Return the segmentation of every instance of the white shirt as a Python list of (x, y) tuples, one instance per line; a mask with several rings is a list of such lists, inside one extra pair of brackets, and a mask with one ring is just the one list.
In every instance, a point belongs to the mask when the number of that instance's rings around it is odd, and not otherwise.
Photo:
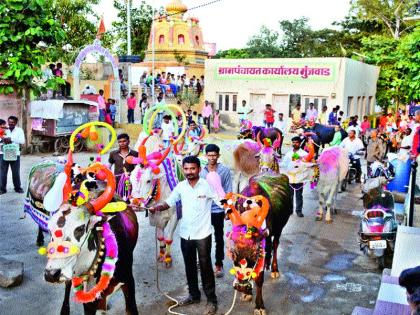
[(312, 109), (308, 108), (306, 112), (306, 116), (307, 120), (312, 120), (312, 118), (315, 122), (316, 121), (318, 114), (317, 110), (314, 108)]
[(299, 155), (299, 158), (306, 157), (308, 153), (302, 149), (297, 150), (299, 151), (294, 152), (293, 149), (287, 152), (283, 158), (281, 165), (281, 167), (285, 169), (285, 170), (289, 170), (294, 167), (293, 160), (292, 162), (292, 157), (295, 153)]
[(281, 121), (278, 120), (274, 122), (273, 127), (278, 129), (282, 132), (283, 136), (285, 135), (287, 127), (287, 125), (286, 121), (283, 120)]
[(356, 159), (360, 159), (360, 156), (355, 153), (359, 150), (364, 149), (364, 147), (363, 143), (360, 138), (356, 138), (352, 141), (349, 137), (347, 137), (341, 142), (340, 147), (341, 147), (345, 148), (348, 152), (350, 155), (350, 153), (353, 154), (355, 160)]
[(178, 224), (180, 237), (187, 240), (200, 240), (205, 238), (212, 233), (211, 214), (211, 208), (213, 200), (216, 204), (220, 204), (219, 198), (215, 191), (210, 186), (205, 179), (200, 178), (194, 187), (191, 186), (187, 180), (178, 183), (166, 201), (167, 204), (171, 207), (175, 206), (176, 202), (181, 201), (182, 207), (182, 218), (180, 219)]
[(166, 123), (163, 121), (161, 125), (162, 133), (162, 140), (170, 140), (170, 137), (172, 137), (174, 132), (174, 127), (170, 120), (170, 122), (168, 123)]
[(358, 125), (354, 126), (354, 125), (350, 126), (349, 126), (346, 131), (347, 133), (351, 130), (354, 130), (355, 132), (356, 137), (360, 137), (359, 136), (362, 131), (361, 127)]
[(250, 110), (249, 106), (247, 105), (243, 106), (242, 106), (238, 109), (239, 117), (240, 119), (247, 120), (248, 118), (248, 114)]
[[(401, 142), (401, 146), (399, 153), (405, 154), (409, 154), (410, 151), (413, 144), (413, 131), (409, 136), (405, 135)], [(407, 147), (405, 146), (410, 146), (410, 149), (403, 149), (402, 147)]]
[[(25, 138), (24, 134), (23, 129), (19, 127), (15, 127), (12, 132), (10, 129), (7, 129), (5, 133), (5, 137), (11, 138), (12, 143), (18, 144), (21, 145), (25, 144)], [(3, 154), (2, 149), (1, 151), (2, 145), (1, 141), (0, 144), (0, 154)], [(20, 155), (20, 151), (18, 151), (17, 155)]]

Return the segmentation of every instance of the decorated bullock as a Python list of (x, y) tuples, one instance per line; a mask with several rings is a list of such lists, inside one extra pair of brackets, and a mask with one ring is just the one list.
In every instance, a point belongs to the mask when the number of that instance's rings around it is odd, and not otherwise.
[[(67, 282), (65, 299), (60, 313), (68, 314), (70, 310), (68, 302), (70, 280), (75, 293), (75, 301), (83, 303), (85, 314), (94, 314), (98, 309), (106, 311), (107, 298), (121, 283), (126, 302), (126, 313), (131, 314), (138, 314), (135, 297), (135, 286), (132, 272), (133, 254), (138, 235), (138, 223), (134, 212), (123, 202), (114, 200), (116, 185), (115, 178), (110, 170), (105, 166), (99, 163), (95, 163), (89, 166), (86, 171), (95, 175), (96, 185), (87, 185), (83, 182), (79, 191), (68, 194), (71, 189), (69, 180), (70, 174), (69, 161), (64, 172), (65, 181), (56, 181), (54, 186), (62, 189), (62, 198), (57, 197), (56, 202), (62, 203), (58, 210), (50, 219), (48, 223), (48, 228), (51, 234), (51, 240), (46, 250), (48, 260), (45, 270), (45, 280), (52, 283)], [(105, 186), (103, 192), (100, 186)], [(67, 201), (66, 195), (70, 197)]]
[[(299, 132), (305, 136), (303, 143), (305, 146), (307, 139), (311, 138), (315, 144), (315, 153), (318, 157), (319, 149), (320, 147), (324, 147), (325, 144), (329, 144), (333, 140), (335, 132), (335, 126), (330, 126), (312, 122), (309, 122), (305, 125), (300, 126)], [(343, 139), (347, 137), (347, 132), (341, 128), (340, 131), (342, 138)]]
[(259, 158), (260, 172), (265, 172), (271, 170), (275, 172), (279, 172), (279, 164), (280, 156), (276, 150), (280, 147), (282, 140), (281, 133), (279, 130), (277, 133), (277, 137), (273, 144), (271, 138), (263, 138), (263, 140), (261, 143), (261, 130), (257, 136), (257, 142), (261, 148), (259, 152), (254, 156)]
[(281, 149), (283, 141), (283, 135), (281, 131), (279, 129), (271, 127), (272, 128), (268, 128), (260, 126), (253, 126), (249, 129), (240, 130), (239, 136), (238, 134), (237, 138), (240, 139), (251, 139), (257, 142), (258, 136), (261, 140), (267, 138), (271, 140), (271, 143), (275, 143), (279, 138), (279, 142), (277, 145), (276, 149), (279, 154), (281, 154)]
[(48, 211), (44, 205), (44, 198), (51, 189), (59, 173), (61, 173), (64, 169), (64, 165), (61, 163), (50, 161), (45, 161), (33, 166), (30, 171), (29, 174), (28, 186), (25, 200), (24, 209), (25, 214), (27, 213), (34, 221), (38, 226), (38, 233), (36, 241), (37, 246), (41, 246), (44, 245), (44, 232), (48, 232), (48, 221), (51, 215), (50, 210), (54, 211), (58, 209), (50, 209), (47, 205)]
[(319, 170), (319, 179), (317, 185), (319, 200), (319, 209), (316, 216), (316, 220), (320, 221), (323, 219), (324, 207), (326, 208), (326, 212), (325, 219), (327, 223), (332, 223), (331, 208), (335, 206), (336, 197), (341, 185), (342, 181), (345, 180), (349, 167), (349, 160), (347, 151), (342, 148), (334, 146), (326, 149), (321, 153), (317, 161), (317, 163)]
[(240, 194), (228, 193), (224, 205), (227, 214), (232, 223), (232, 230), (228, 235), (227, 245), (228, 255), (232, 258), (234, 265), (230, 272), (235, 275), (234, 288), (244, 294), (243, 300), (252, 300), (252, 280), (257, 285), (254, 314), (266, 315), (262, 292), (262, 288), (264, 281), (264, 269), (271, 270), (271, 277), (276, 279), (280, 276), (277, 259), (279, 240), (283, 229), (292, 213), (293, 206), (288, 179), (286, 175), (264, 173), (251, 178), (248, 184)]
[[(152, 152), (146, 156), (146, 144), (148, 136), (142, 142), (138, 149), (139, 154), (138, 158), (128, 157), (126, 162), (137, 165), (131, 173), (130, 180), (132, 187), (130, 202), (135, 209), (142, 209), (150, 207), (167, 198), (178, 182), (174, 161), (167, 157), (172, 147), (166, 148), (164, 152)], [(174, 207), (162, 212), (149, 213), (150, 224), (156, 227), (157, 231), (157, 237), (159, 242), (160, 248), (159, 260), (165, 263), (168, 268), (172, 265), (171, 251), (171, 245), (173, 241), (173, 234), (177, 225), (179, 209)]]

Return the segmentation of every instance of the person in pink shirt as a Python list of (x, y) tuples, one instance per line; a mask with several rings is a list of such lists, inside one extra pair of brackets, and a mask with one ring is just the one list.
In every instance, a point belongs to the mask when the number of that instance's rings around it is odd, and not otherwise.
[(364, 135), (368, 129), (372, 128), (371, 127), (370, 121), (369, 121), (367, 116), (364, 116), (363, 119), (362, 124), (361, 122), (362, 135)]
[(135, 93), (131, 93), (129, 98), (127, 100), (128, 113), (127, 114), (128, 123), (134, 123), (134, 112), (136, 105), (137, 101), (135, 97)]
[(103, 94), (104, 96), (104, 92), (101, 88), (101, 90), (99, 90), (99, 95), (97, 99), (98, 106), (99, 112), (99, 121), (103, 122), (105, 121), (106, 109), (106, 105), (105, 100)]
[(210, 132), (210, 119), (213, 113), (212, 110), (212, 108), (209, 102), (206, 99), (204, 106), (202, 110), (202, 115), (204, 122), (208, 129), (209, 134)]

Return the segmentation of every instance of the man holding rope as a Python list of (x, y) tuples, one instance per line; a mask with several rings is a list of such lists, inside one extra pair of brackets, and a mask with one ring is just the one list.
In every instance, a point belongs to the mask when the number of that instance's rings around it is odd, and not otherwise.
[(180, 300), (179, 306), (183, 306), (200, 302), (201, 294), (198, 284), (197, 267), (197, 253), (200, 267), (201, 277), (204, 292), (207, 298), (207, 306), (204, 315), (214, 315), (217, 311), (217, 298), (215, 292), (215, 277), (212, 267), (211, 254), (212, 236), (211, 213), (212, 203), (220, 204), (219, 197), (207, 182), (207, 181), (199, 176), (201, 170), (199, 158), (193, 156), (189, 156), (184, 159), (182, 164), (185, 180), (177, 184), (168, 199), (163, 203), (147, 209), (152, 212), (163, 211), (175, 206), (176, 202), (181, 201), (182, 207), (182, 216), (178, 223), (181, 240), (181, 248), (184, 260), (189, 291), (189, 295)]

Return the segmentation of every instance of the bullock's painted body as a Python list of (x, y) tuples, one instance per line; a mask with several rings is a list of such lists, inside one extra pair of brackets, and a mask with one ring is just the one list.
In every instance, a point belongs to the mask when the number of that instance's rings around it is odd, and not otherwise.
[[(270, 203), (268, 214), (265, 223), (267, 231), (265, 235), (265, 260), (264, 265), (265, 269), (270, 270), (272, 278), (278, 278), (280, 275), (278, 267), (277, 254), (280, 236), (285, 225), (286, 225), (293, 210), (292, 195), (290, 190), (288, 176), (281, 174), (277, 174), (263, 173), (251, 178), (249, 183), (241, 193), (242, 195), (250, 197), (258, 195), (263, 195)], [(257, 288), (255, 304), (255, 314), (265, 314), (265, 308), (262, 295), (262, 288), (264, 281), (264, 267), (262, 271), (256, 276), (255, 281)], [(254, 264), (255, 257), (246, 257), (256, 251), (245, 249), (241, 251), (244, 257), (234, 257), (236, 267), (242, 259), (246, 259), (249, 265)], [(255, 246), (255, 243), (250, 245), (251, 246)], [(240, 206), (242, 201), (238, 202)]]
[[(159, 174), (155, 174), (150, 167), (143, 167), (137, 164), (130, 176), (130, 180), (132, 187), (131, 197), (133, 202), (143, 207), (151, 207), (168, 198), (171, 192), (178, 182), (176, 166), (172, 160), (167, 157), (159, 166)], [(160, 246), (160, 254), (159, 259), (167, 264), (167, 268), (171, 266), (172, 260), (170, 252), (171, 245), (173, 241), (173, 236), (178, 220), (177, 208), (173, 207), (166, 211), (158, 212), (149, 214), (150, 225), (155, 226), (157, 230), (157, 235)]]
[(349, 165), (348, 153), (345, 149), (338, 147), (331, 147), (323, 151), (317, 161), (320, 173), (317, 187), (319, 199), (319, 209), (317, 215), (317, 220), (322, 220), (323, 217), (324, 207), (326, 207), (326, 222), (328, 223), (332, 222), (331, 212), (331, 208), (334, 207), (335, 202), (338, 190), (341, 186), (341, 182), (345, 180)]

